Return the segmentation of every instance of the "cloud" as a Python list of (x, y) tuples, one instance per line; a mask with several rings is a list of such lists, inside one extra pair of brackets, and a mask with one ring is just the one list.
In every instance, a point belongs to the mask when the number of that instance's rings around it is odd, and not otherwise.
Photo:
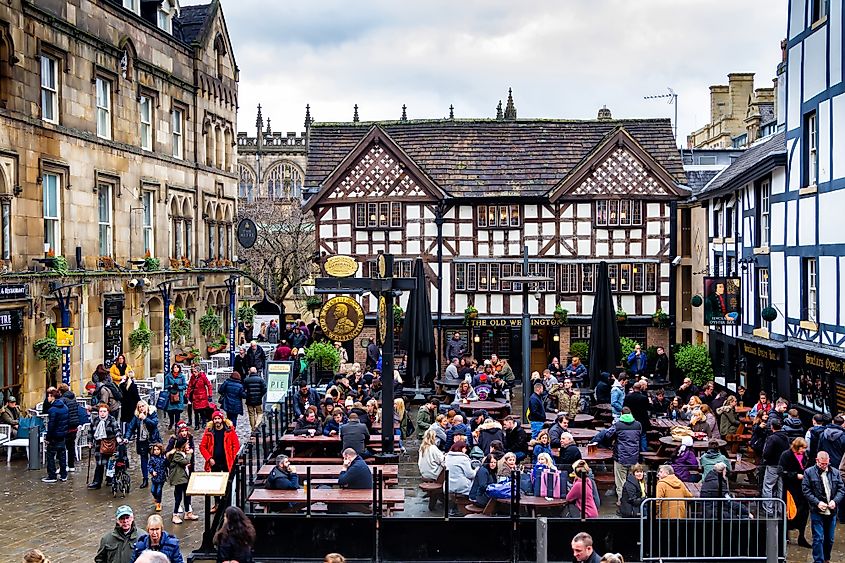
[(709, 84), (725, 83), (730, 72), (756, 72), (756, 87), (770, 87), (780, 55), (779, 41), (785, 36), (787, 0), (746, 0), (738, 3), (719, 0), (583, 0), (506, 2), (495, 0), (393, 2), (382, 0), (289, 2), (278, 0), (221, 0), (240, 70), (240, 130), (252, 130), (256, 104), (261, 103), (275, 130), (302, 130), (306, 102), (318, 121), (349, 121), (356, 102), (363, 120), (398, 119), (403, 104), (407, 104), (409, 118), (445, 117), (453, 103), (457, 117), (493, 117), (496, 105), (512, 86), (520, 117), (592, 119), (601, 105), (607, 105), (616, 117), (673, 117), (673, 108), (661, 100), (644, 100), (642, 96), (665, 93), (669, 85), (679, 94), (679, 136), (683, 137), (709, 120)]

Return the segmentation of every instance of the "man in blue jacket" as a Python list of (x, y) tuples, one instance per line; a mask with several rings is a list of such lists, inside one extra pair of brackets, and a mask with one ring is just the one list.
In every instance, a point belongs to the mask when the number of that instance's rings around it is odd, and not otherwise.
[[(47, 476), (41, 480), (45, 483), (57, 483), (57, 477), (56, 456), (59, 460), (58, 477), (62, 482), (67, 481), (67, 452), (65, 441), (69, 428), (69, 412), (67, 406), (61, 399), (61, 392), (57, 389), (51, 388), (48, 393), (48, 400), (50, 405), (47, 431), (45, 439), (47, 464)], [(31, 455), (38, 455), (37, 452), (31, 452)]]
[(643, 353), (639, 344), (637, 344), (634, 350), (628, 355), (627, 360), (630, 372), (637, 378), (647, 375), (647, 355)]
[(544, 404), (544, 385), (542, 381), (538, 381), (533, 384), (534, 393), (529, 397), (528, 412), (528, 417), (531, 427), (531, 438), (535, 440), (542, 429), (546, 421), (546, 414)]
[[(346, 448), (342, 453), (344, 470), (340, 474), (338, 478), (338, 485), (343, 489), (350, 489), (365, 490), (372, 489), (373, 485), (372, 474), (364, 459), (359, 456), (353, 448)], [(364, 504), (329, 504), (329, 512), (334, 513), (359, 512), (368, 512), (368, 505)]]
[(266, 481), (265, 488), (273, 490), (298, 490), (300, 485), (299, 480), (295, 467), (290, 462), (288, 456), (284, 455), (279, 455), (276, 459), (276, 465), (271, 472)]

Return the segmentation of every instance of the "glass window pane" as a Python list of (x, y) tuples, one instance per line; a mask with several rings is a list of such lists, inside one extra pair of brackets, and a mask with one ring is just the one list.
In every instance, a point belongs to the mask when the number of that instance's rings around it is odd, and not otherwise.
[(477, 222), (479, 227), (487, 227), (487, 206), (483, 205), (478, 207), (477, 214)]

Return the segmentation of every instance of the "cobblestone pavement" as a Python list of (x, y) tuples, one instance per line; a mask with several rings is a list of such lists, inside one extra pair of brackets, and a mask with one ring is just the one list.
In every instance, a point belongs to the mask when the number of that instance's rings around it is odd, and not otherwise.
[[(70, 473), (66, 483), (46, 484), (41, 482), (41, 478), (46, 476), (46, 468), (39, 471), (29, 471), (23, 449), (16, 448), (17, 454), (9, 465), (5, 464), (5, 448), (1, 449), (0, 478), (0, 563), (18, 563), (28, 549), (39, 548), (55, 563), (92, 562), (101, 536), (113, 528), (115, 508), (126, 503), (135, 511), (136, 526), (143, 528), (148, 516), (155, 513), (153, 500), (149, 488), (138, 489), (140, 482), (140, 464), (133, 445), (130, 449), (130, 469), (132, 488), (127, 498), (113, 498), (110, 486), (94, 491), (87, 490), (87, 450), (83, 454), (85, 459), (77, 464), (77, 472)], [(198, 497), (192, 505), (200, 520), (174, 525), (171, 521), (173, 502), (173, 488), (165, 483), (161, 513), (166, 531), (178, 537), (185, 557), (200, 545), (203, 531), (204, 500)], [(238, 420), (238, 433), (242, 442), (248, 434), (249, 421), (245, 415)], [(193, 431), (197, 453), (197, 467), (201, 469), (204, 463), (198, 451), (202, 431)], [(165, 440), (171, 435), (165, 422), (161, 427), (162, 436)], [(91, 469), (93, 475), (93, 459)]]

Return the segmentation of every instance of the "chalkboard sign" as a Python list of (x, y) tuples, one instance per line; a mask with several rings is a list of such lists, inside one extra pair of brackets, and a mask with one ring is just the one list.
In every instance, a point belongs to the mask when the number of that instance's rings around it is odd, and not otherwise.
[(289, 389), (293, 366), (293, 362), (289, 361), (267, 361), (267, 386), (266, 403), (271, 404), (277, 403), (283, 401)]
[(104, 305), (104, 366), (109, 368), (123, 351), (123, 316), (124, 302), (123, 298), (106, 298)]

